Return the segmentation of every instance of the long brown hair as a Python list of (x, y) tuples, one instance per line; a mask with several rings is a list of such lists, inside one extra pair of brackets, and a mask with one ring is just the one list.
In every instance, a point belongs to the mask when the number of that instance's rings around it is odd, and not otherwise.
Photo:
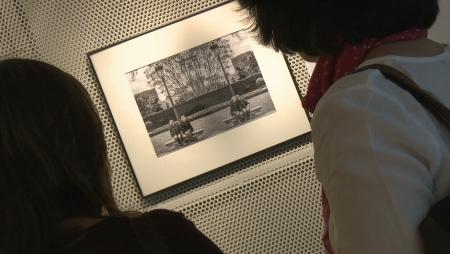
[(48, 64), (33, 60), (11, 59), (0, 62), (0, 216), (0, 253), (52, 253), (52, 242), (63, 219), (83, 216), (94, 217), (101, 216), (104, 211), (111, 213), (118, 212), (112, 194), (106, 148), (102, 125), (87, 92), (74, 77)]

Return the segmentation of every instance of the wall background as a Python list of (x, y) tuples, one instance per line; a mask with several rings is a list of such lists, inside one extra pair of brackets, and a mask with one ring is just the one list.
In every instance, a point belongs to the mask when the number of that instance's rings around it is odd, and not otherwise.
[(450, 0), (439, 0), (440, 6), (440, 15), (437, 20), (433, 27), (430, 31), (430, 37), (438, 41), (446, 44), (450, 43)]
[[(312, 147), (309, 134), (275, 147), (269, 151), (258, 154), (144, 199), (140, 195), (123, 147), (100, 89), (88, 64), (87, 53), (94, 50), (142, 33), (223, 2), (223, 0), (105, 0), (101, 1), (23, 0), (0, 0), (0, 57), (22, 57), (38, 59), (54, 64), (78, 78), (87, 89), (95, 103), (105, 127), (109, 156), (112, 165), (114, 193), (121, 209), (145, 211), (157, 208), (166, 208), (184, 212), (197, 226), (227, 253), (324, 253), (320, 240), (322, 227), (320, 201), (320, 186), (315, 178)], [(450, 0), (441, 0), (442, 15), (431, 33), (433, 38), (443, 42), (450, 42)], [(312, 65), (306, 65), (299, 57), (290, 57), (289, 61), (301, 90), (305, 91)]]

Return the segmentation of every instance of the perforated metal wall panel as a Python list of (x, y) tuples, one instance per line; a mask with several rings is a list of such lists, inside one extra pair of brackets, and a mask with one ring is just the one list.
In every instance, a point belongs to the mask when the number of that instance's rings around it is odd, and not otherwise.
[[(227, 253), (324, 253), (320, 240), (322, 224), (320, 214), (319, 185), (315, 178), (312, 157), (312, 148), (309, 135), (292, 140), (265, 152), (257, 154), (144, 199), (140, 195), (138, 188), (116, 129), (104, 98), (88, 62), (87, 53), (91, 51), (154, 29), (165, 24), (222, 3), (222, 0), (152, 0), (126, 1), (106, 0), (102, 1), (24, 0), (1, 0), (0, 13), (0, 58), (11, 57), (21, 57), (39, 59), (55, 65), (77, 77), (88, 90), (98, 110), (105, 128), (109, 158), (113, 171), (112, 175), (115, 198), (122, 209), (146, 211), (156, 208), (166, 208), (181, 211)], [(303, 94), (308, 80), (308, 73), (304, 63), (299, 57), (289, 57), (289, 63)]]

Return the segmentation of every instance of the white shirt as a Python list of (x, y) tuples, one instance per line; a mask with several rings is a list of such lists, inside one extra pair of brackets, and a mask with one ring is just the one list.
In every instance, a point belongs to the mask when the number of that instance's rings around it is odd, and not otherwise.
[[(336, 254), (395, 254), (416, 254), (423, 253), (417, 227), (427, 213), (431, 205), (450, 194), (450, 132), (440, 123), (406, 91), (386, 79), (379, 71), (369, 70), (342, 78), (327, 91), (318, 104), (312, 122), (312, 131), (317, 175), (325, 190), (331, 210), (330, 225), (330, 240)], [(421, 58), (390, 56), (366, 61), (362, 66), (376, 63), (388, 65), (396, 68), (409, 76), (424, 89), (430, 92), (445, 105), (450, 107), (450, 47), (445, 52), (433, 57)]]

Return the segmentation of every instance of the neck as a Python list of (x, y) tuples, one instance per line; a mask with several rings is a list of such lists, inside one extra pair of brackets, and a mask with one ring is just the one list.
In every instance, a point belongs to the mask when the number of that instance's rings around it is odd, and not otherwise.
[(430, 57), (438, 55), (444, 52), (444, 48), (443, 45), (429, 39), (424, 38), (422, 39), (412, 40), (389, 43), (383, 44), (369, 51), (365, 59), (365, 60), (392, 55), (410, 57)]

